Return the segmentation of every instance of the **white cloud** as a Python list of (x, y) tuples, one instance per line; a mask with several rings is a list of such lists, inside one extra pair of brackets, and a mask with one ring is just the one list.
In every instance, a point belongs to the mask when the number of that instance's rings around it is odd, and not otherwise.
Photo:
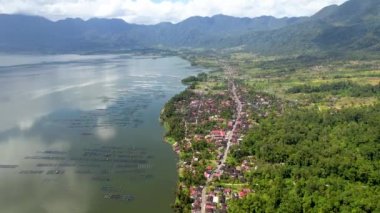
[(174, 22), (178, 22), (191, 16), (210, 16), (218, 14), (222, 14), (241, 17), (255, 17), (263, 15), (270, 15), (278, 17), (291, 16), (304, 16), (311, 15), (326, 6), (333, 4), (340, 4), (348, 0), (176, 0), (163, 0), (158, 2), (150, 0), (47, 0), (0, 0), (0, 13), (19, 13), (44, 16), (54, 20), (70, 17), (77, 17), (85, 19), (94, 17), (115, 18), (121, 18), (128, 22), (143, 24), (152, 24), (165, 21)]

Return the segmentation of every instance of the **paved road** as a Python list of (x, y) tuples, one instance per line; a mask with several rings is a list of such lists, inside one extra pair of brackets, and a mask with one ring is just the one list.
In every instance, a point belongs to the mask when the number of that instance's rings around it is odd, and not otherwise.
[[(222, 159), (217, 167), (217, 168), (207, 180), (206, 182), (206, 186), (203, 188), (202, 192), (202, 196), (201, 213), (205, 213), (206, 211), (206, 195), (207, 187), (209, 184), (213, 179), (215, 174), (219, 173), (222, 174), (224, 170), (220, 169), (224, 166), (226, 160), (232, 143), (231, 142), (233, 136), (233, 132), (237, 129), (237, 122), (235, 122), (234, 127), (233, 125), (232, 131), (229, 132), (226, 137), (227, 139), (227, 146), (224, 152), (223, 158)], [(225, 70), (226, 73), (229, 77), (229, 83), (231, 86), (231, 92), (234, 100), (237, 105), (237, 112), (236, 121), (240, 120), (241, 116), (242, 109), (243, 107), (241, 102), (236, 92), (236, 87), (234, 81), (232, 80), (233, 68), (229, 67), (226, 67)]]

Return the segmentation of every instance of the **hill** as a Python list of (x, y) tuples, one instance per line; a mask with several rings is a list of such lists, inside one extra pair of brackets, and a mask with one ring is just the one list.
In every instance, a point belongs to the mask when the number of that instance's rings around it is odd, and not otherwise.
[(328, 52), (361, 51), (378, 51), (380, 47), (380, 2), (376, 0), (351, 0), (339, 6), (334, 5), (324, 8), (313, 16), (303, 22), (277, 29), (261, 32), (252, 32), (230, 38), (225, 38), (215, 43), (223, 44), (227, 47), (242, 46), (246, 49), (257, 53), (268, 54), (287, 54), (291, 53), (298, 54), (312, 53), (321, 51)]
[(351, 0), (339, 6), (335, 5), (326, 7), (311, 17), (281, 18), (266, 16), (255, 18), (239, 18), (222, 15), (218, 15), (211, 17), (191, 17), (177, 24), (165, 23), (154, 25), (141, 25), (131, 24), (119, 19), (91, 19), (86, 21), (79, 19), (67, 19), (55, 22), (41, 17), (18, 15), (0, 15), (0, 47), (2, 51), (13, 52), (63, 52), (86, 51), (119, 50), (149, 48), (196, 48), (221, 49), (238, 48), (262, 54), (295, 54), (338, 51), (378, 51), (380, 47), (380, 2), (376, 0)]

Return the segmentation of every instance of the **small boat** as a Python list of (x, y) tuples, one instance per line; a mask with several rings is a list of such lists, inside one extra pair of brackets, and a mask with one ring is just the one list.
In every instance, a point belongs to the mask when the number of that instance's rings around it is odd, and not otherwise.
[(63, 170), (50, 170), (45, 173), (48, 175), (55, 175), (53, 174), (57, 175), (61, 175), (64, 174), (65, 171)]

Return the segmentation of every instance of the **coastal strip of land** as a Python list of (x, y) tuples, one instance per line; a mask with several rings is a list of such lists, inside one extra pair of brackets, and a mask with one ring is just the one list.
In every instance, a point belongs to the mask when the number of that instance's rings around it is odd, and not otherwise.
[[(178, 167), (179, 178), (175, 201), (173, 208), (175, 212), (259, 212), (265, 209), (271, 212), (280, 212), (289, 211), (296, 212), (317, 209), (324, 211), (335, 209), (375, 210), (378, 187), (380, 179), (376, 162), (380, 162), (378, 157), (370, 150), (377, 150), (376, 139), (379, 135), (379, 105), (380, 86), (378, 61), (374, 59), (334, 59), (308, 58), (304, 60), (296, 58), (262, 58), (246, 53), (235, 53), (228, 55), (219, 55), (211, 53), (199, 56), (188, 54), (184, 58), (203, 66), (211, 67), (212, 71), (183, 79), (188, 88), (171, 99), (162, 111), (161, 118), (167, 130), (166, 140), (171, 143), (179, 158)], [(344, 203), (338, 207), (334, 204), (344, 196)], [(358, 192), (358, 198), (348, 196), (353, 190)], [(322, 199), (329, 195), (333, 202), (326, 202)], [(370, 195), (371, 199), (366, 202), (360, 199)], [(347, 164), (347, 159), (351, 159), (352, 163)]]
[[(171, 122), (176, 119), (181, 121), (174, 126), (169, 128), (171, 138), (167, 141), (175, 141), (173, 148), (180, 157), (179, 168), (180, 176), (179, 193), (182, 190), (188, 192), (193, 201), (191, 210), (194, 212), (204, 212), (212, 210), (227, 211), (227, 200), (238, 196), (239, 191), (242, 197), (249, 193), (249, 189), (245, 188), (243, 183), (234, 184), (235, 189), (221, 187), (215, 188), (216, 180), (221, 180), (222, 176), (233, 178), (243, 178), (243, 172), (226, 165), (231, 146), (238, 146), (250, 124), (247, 119), (248, 115), (244, 110), (244, 105), (238, 88), (233, 77), (236, 73), (235, 67), (221, 63), (222, 73), (208, 75), (208, 79), (202, 79), (206, 82), (213, 82), (217, 84), (221, 83), (220, 88), (209, 93), (206, 93), (207, 89), (196, 89), (191, 86), (184, 92), (174, 98), (175, 103), (168, 103), (162, 113), (163, 120)], [(249, 168), (247, 161), (242, 165), (245, 170)], [(229, 192), (226, 198), (224, 191)], [(198, 78), (202, 78), (203, 74), (201, 74)], [(219, 196), (215, 193), (220, 193), (220, 202)], [(179, 128), (183, 127), (184, 132)]]

